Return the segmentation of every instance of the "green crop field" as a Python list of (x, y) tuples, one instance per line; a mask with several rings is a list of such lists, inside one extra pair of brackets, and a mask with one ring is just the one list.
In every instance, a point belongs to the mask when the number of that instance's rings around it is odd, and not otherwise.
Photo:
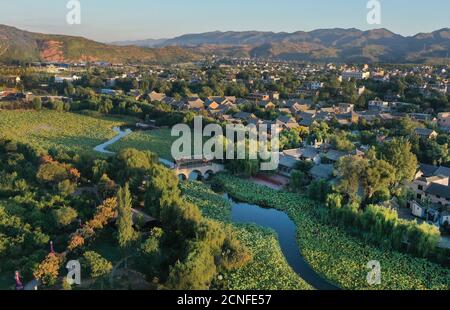
[[(117, 152), (122, 149), (127, 148), (134, 148), (143, 151), (150, 151), (157, 154), (161, 157), (168, 160), (172, 160), (171, 149), (172, 143), (179, 138), (171, 136), (171, 129), (158, 129), (160, 130), (142, 131), (136, 131), (122, 139), (108, 148), (109, 151)], [(191, 140), (191, 152), (194, 153), (193, 146), (193, 137)], [(204, 137), (203, 138), (204, 141), (208, 140), (208, 138)]]
[[(61, 149), (78, 153), (101, 155), (93, 151), (94, 147), (107, 141), (118, 134), (112, 130), (115, 126), (134, 125), (136, 120), (130, 117), (117, 117), (103, 116), (95, 112), (91, 112), (79, 114), (77, 113), (59, 112), (48, 110), (37, 111), (31, 110), (0, 110), (0, 136), (36, 146), (46, 150), (53, 148)], [(134, 148), (143, 151), (151, 151), (168, 160), (172, 160), (171, 145), (178, 137), (172, 137), (170, 128), (150, 131), (136, 131), (106, 148), (110, 151), (117, 152), (125, 148)]]
[(25, 111), (18, 110), (12, 111), (0, 110), (0, 137), (13, 139), (17, 141), (34, 145), (43, 149), (58, 148), (79, 153), (94, 153), (92, 148), (110, 139), (117, 134), (111, 129), (116, 126), (121, 126), (129, 123), (133, 120), (129, 118), (120, 118), (104, 117), (96, 114), (86, 115), (72, 113), (51, 111), (46, 110), (40, 111), (27, 110)]
[(109, 151), (117, 152), (125, 148), (134, 148), (143, 151), (150, 151), (157, 154), (161, 157), (170, 160), (172, 159), (171, 152), (171, 148), (172, 142), (178, 138), (176, 137), (172, 137), (170, 129), (159, 129), (161, 130), (143, 131), (137, 131), (130, 134), (108, 148)]

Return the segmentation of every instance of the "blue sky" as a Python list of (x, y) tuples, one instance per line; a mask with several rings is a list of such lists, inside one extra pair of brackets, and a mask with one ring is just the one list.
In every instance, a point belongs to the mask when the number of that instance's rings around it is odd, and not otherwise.
[(78, 35), (105, 42), (117, 40), (173, 37), (178, 35), (219, 30), (223, 31), (232, 30), (241, 31), (245, 30), (278, 31), (291, 32), (301, 30), (307, 31), (320, 28), (332, 28), (336, 27), (347, 28), (355, 27), (364, 30), (374, 28), (386, 28), (400, 34), (408, 35), (431, 31), (450, 26), (450, 0), (380, 0), (382, 9), (382, 25), (369, 25), (366, 20), (368, 0), (116, 0), (80, 0), (82, 7), (82, 25), (67, 25), (66, 18), (68, 0), (0, 0), (0, 23), (38, 32)]

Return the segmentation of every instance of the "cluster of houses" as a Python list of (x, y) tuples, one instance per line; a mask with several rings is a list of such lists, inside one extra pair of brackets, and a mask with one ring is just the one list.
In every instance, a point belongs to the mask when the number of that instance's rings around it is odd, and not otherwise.
[(314, 180), (327, 180), (333, 183), (334, 176), (335, 164), (342, 158), (346, 156), (364, 156), (365, 152), (363, 148), (357, 148), (353, 151), (349, 152), (340, 151), (335, 149), (328, 143), (319, 143), (317, 142), (312, 145), (304, 145), (303, 147), (294, 149), (286, 150), (280, 153), (280, 157), (278, 171), (279, 174), (286, 177), (290, 177), (293, 171), (297, 169), (298, 164), (302, 161), (311, 163), (311, 168), (307, 174)]
[[(330, 106), (326, 106), (321, 103), (315, 104), (309, 99), (299, 99), (279, 100), (279, 93), (252, 93), (245, 99), (228, 96), (223, 97), (213, 96), (203, 100), (198, 97), (186, 98), (179, 100), (154, 91), (144, 95), (136, 93), (136, 99), (144, 99), (150, 102), (161, 102), (169, 105), (176, 110), (206, 111), (212, 117), (225, 122), (237, 124), (253, 124), (257, 125), (265, 124), (269, 126), (276, 123), (283, 129), (291, 129), (301, 127), (310, 127), (316, 122), (323, 121), (327, 122), (334, 121), (343, 126), (348, 126), (361, 122), (372, 123), (377, 120), (382, 121), (393, 121), (407, 115), (413, 119), (423, 123), (429, 122), (434, 123), (445, 131), (450, 131), (450, 113), (441, 113), (435, 118), (431, 114), (415, 113), (400, 113), (395, 110), (404, 103), (390, 102), (377, 99), (369, 101), (367, 111), (355, 111), (353, 104), (346, 103)], [(263, 110), (272, 110), (278, 112), (280, 116), (274, 121), (267, 120), (258, 118), (255, 114), (246, 112), (232, 112), (250, 103)], [(437, 131), (425, 128), (417, 128), (415, 133), (422, 138), (433, 139), (437, 137)]]
[[(450, 168), (421, 164), (415, 177), (413, 182), (410, 183), (409, 188), (414, 194), (414, 198), (407, 202), (413, 216), (433, 223), (438, 226), (450, 227)], [(351, 152), (345, 152), (334, 149), (327, 143), (317, 144), (289, 150), (281, 151), (278, 169), (278, 174), (290, 178), (293, 171), (297, 169), (300, 161), (311, 163), (311, 167), (308, 173), (307, 173), (311, 180), (325, 180), (332, 184), (336, 182), (335, 173), (335, 164), (342, 158), (346, 156), (365, 156), (365, 152), (364, 148), (358, 148)]]
[(135, 99), (142, 100), (140, 99), (147, 100), (152, 103), (157, 102), (163, 103), (171, 106), (175, 110), (179, 110), (202, 111), (206, 111), (212, 116), (223, 115), (228, 112), (231, 108), (236, 107), (237, 101), (236, 97), (229, 96), (227, 97), (221, 97), (213, 96), (203, 100), (198, 97), (190, 97), (179, 100), (172, 97), (167, 96), (162, 93), (158, 93), (153, 91), (153, 92), (147, 94), (141, 95), (137, 95)]
[(421, 164), (413, 182), (411, 183), (410, 188), (414, 193), (415, 197), (409, 202), (409, 206), (413, 215), (419, 218), (430, 221), (439, 225), (450, 225), (450, 168)]
[(48, 95), (40, 96), (36, 95), (31, 92), (22, 92), (14, 90), (7, 90), (3, 91), (0, 91), (0, 101), (9, 101), (27, 104), (30, 104), (34, 98), (40, 98), (42, 103), (46, 103), (58, 100), (64, 102), (64, 103), (73, 101), (70, 97), (54, 95)]

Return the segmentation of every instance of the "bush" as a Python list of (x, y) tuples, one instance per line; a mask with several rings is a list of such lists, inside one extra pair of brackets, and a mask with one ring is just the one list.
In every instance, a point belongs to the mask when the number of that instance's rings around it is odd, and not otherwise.
[(321, 181), (313, 181), (309, 187), (308, 188), (308, 194), (309, 198), (310, 198), (317, 201), (324, 202), (326, 201), (328, 194), (331, 190), (331, 188), (327, 181), (323, 180), (319, 180)]
[(212, 183), (211, 181), (211, 186), (210, 184), (212, 190), (217, 193), (223, 193), (225, 191), (225, 187), (224, 184), (215, 180)]
[(95, 279), (100, 278), (108, 274), (112, 271), (113, 265), (112, 267), (112, 263), (105, 259), (99, 254), (93, 251), (89, 251), (83, 254), (84, 261), (84, 266), (87, 266), (87, 269), (92, 279)]
[(55, 219), (58, 224), (58, 225), (63, 227), (73, 223), (78, 216), (78, 214), (76, 210), (70, 207), (63, 207), (53, 212)]
[(238, 240), (235, 234), (231, 229), (227, 229), (227, 237), (224, 241), (220, 258), (220, 262), (222, 267), (226, 270), (230, 270), (237, 269), (241, 268), (246, 265), (252, 260), (252, 256), (250, 251)]
[(33, 99), (33, 108), (38, 111), (42, 109), (42, 102), (40, 97), (36, 97), (34, 98)]

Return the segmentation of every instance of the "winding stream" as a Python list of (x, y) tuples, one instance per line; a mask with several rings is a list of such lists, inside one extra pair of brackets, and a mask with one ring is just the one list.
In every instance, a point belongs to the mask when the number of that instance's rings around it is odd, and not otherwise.
[(226, 196), (232, 205), (232, 220), (234, 223), (247, 224), (256, 224), (260, 226), (274, 230), (277, 234), (281, 249), (287, 261), (291, 267), (299, 276), (316, 289), (321, 290), (339, 290), (339, 288), (328, 282), (312, 269), (302, 256), (298, 248), (297, 239), (297, 228), (293, 221), (284, 212), (273, 209), (267, 209), (254, 205), (243, 203), (239, 203)]

